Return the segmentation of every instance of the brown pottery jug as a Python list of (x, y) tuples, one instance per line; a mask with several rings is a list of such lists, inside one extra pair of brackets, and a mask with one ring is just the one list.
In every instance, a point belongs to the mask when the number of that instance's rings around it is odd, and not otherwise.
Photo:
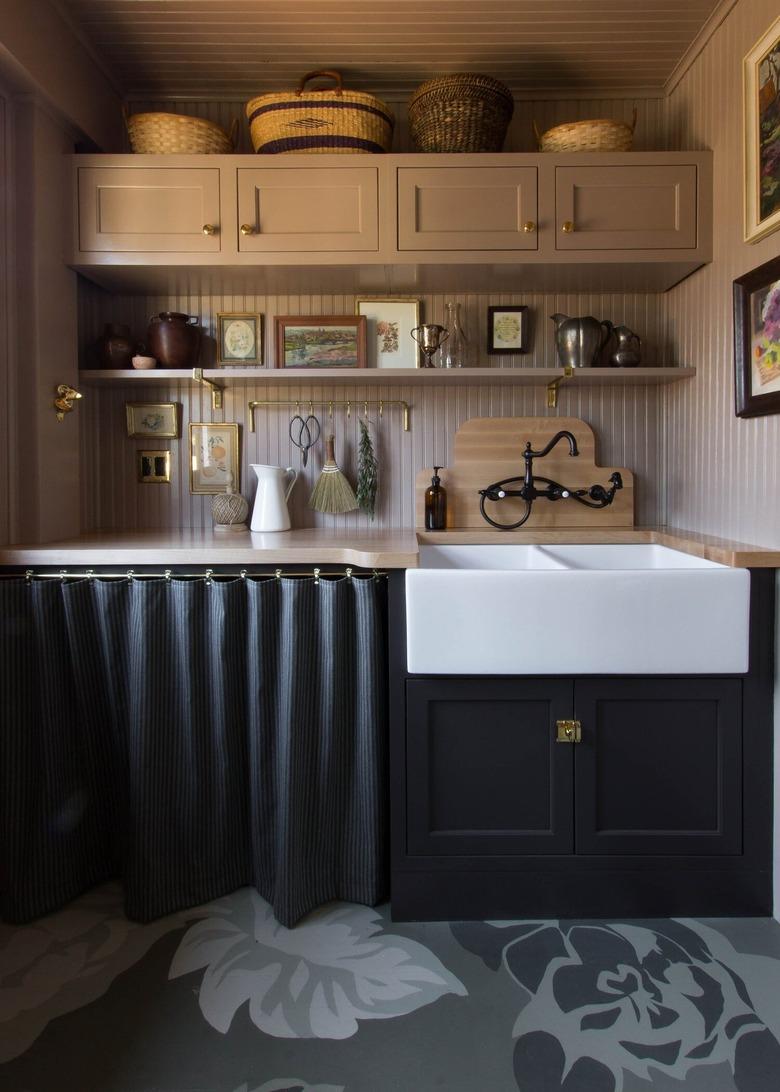
[(130, 329), (127, 325), (115, 323), (106, 323), (103, 334), (95, 344), (94, 348), (99, 366), (108, 369), (128, 369), (132, 367), (132, 358), (135, 350), (130, 335)]
[(191, 368), (197, 365), (200, 347), (201, 331), (197, 325), (198, 319), (182, 313), (170, 312), (163, 312), (152, 317), (148, 328), (147, 343), (150, 354), (157, 359), (160, 366), (164, 368)]

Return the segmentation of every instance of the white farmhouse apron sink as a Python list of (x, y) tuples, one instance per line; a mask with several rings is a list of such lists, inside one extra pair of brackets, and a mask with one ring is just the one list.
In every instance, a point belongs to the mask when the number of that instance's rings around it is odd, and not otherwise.
[(409, 672), (424, 674), (605, 674), (728, 674), (748, 671), (749, 571), (718, 564), (658, 545), (508, 545), (420, 546), (420, 568), (406, 571), (407, 655)]

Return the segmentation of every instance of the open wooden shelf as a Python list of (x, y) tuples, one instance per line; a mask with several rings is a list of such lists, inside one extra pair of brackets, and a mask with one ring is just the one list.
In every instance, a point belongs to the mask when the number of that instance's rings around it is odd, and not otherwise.
[[(567, 378), (562, 368), (501, 368), (479, 367), (462, 369), (325, 369), (223, 368), (203, 370), (203, 377), (220, 386), (240, 384), (262, 384), (270, 387), (290, 385), (330, 386), (412, 386), (441, 387), (487, 385), (510, 386), (546, 386), (561, 379), (561, 390), (573, 386), (612, 386), (665, 384), (693, 377), (697, 369), (678, 367), (595, 368), (578, 368)], [(173, 382), (195, 383), (192, 372), (186, 369), (155, 369), (149, 370), (83, 370), (79, 372), (80, 383), (87, 386), (129, 384), (147, 385), (152, 384), (169, 385)]]

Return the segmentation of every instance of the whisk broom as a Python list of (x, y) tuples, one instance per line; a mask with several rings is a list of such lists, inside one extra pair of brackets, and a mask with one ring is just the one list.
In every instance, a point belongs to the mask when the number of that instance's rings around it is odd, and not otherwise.
[(334, 454), (334, 435), (325, 438), (325, 459), (320, 476), (310, 497), (309, 507), (324, 513), (337, 514), (348, 512), (358, 507), (355, 495), (348, 481), (337, 465)]

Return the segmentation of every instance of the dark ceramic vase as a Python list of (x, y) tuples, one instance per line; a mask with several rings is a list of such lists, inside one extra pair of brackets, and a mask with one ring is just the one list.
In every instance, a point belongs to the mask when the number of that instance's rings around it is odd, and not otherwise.
[(200, 347), (201, 331), (197, 325), (198, 319), (177, 312), (164, 312), (152, 317), (148, 328), (147, 343), (150, 355), (156, 358), (162, 368), (191, 368), (197, 365)]
[(128, 369), (132, 367), (132, 357), (134, 353), (134, 348), (130, 333), (130, 329), (127, 325), (115, 323), (109, 323), (105, 325), (103, 335), (99, 338), (94, 347), (99, 366), (106, 369)]

